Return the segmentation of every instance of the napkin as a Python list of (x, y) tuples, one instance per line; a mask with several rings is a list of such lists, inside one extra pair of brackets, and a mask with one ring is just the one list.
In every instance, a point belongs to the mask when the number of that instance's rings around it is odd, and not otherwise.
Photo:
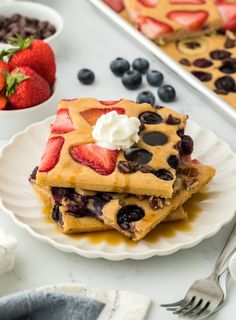
[(26, 291), (7, 296), (0, 299), (0, 320), (63, 320), (67, 319), (74, 320), (96, 320), (104, 307), (104, 303), (95, 300), (87, 297), (83, 297), (79, 295), (74, 295), (55, 293), (49, 293), (41, 291)]
[(97, 320), (141, 320), (145, 319), (151, 302), (150, 298), (144, 295), (129, 291), (109, 290), (100, 289), (88, 286), (83, 284), (61, 284), (52, 286), (48, 286), (37, 289), (45, 292), (60, 293), (74, 294), (78, 294), (82, 296), (92, 298), (102, 302), (105, 306)]
[(229, 263), (229, 267), (230, 273), (233, 279), (236, 281), (236, 253), (234, 253), (230, 259)]

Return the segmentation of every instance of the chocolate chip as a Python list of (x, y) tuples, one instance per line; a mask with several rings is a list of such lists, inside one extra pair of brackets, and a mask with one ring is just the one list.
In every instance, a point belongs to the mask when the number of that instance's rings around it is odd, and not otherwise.
[(193, 152), (193, 148), (194, 144), (192, 139), (191, 137), (187, 135), (183, 135), (181, 138), (181, 140), (178, 145), (179, 151), (181, 155), (189, 155)]
[(140, 121), (145, 124), (158, 124), (162, 122), (163, 122), (163, 121), (162, 117), (158, 114), (153, 112), (146, 111), (146, 112), (141, 113), (139, 116)]
[(179, 164), (179, 160), (177, 156), (176, 155), (172, 155), (168, 157), (167, 162), (170, 166), (171, 168), (176, 169), (177, 169), (177, 168)]
[(230, 57), (231, 56), (231, 52), (224, 50), (215, 50), (210, 52), (210, 57), (215, 60), (222, 60)]
[(179, 118), (174, 117), (172, 114), (169, 114), (168, 119), (167, 117), (166, 123), (170, 125), (177, 125), (181, 123), (181, 119)]
[(227, 36), (224, 44), (225, 49), (226, 48), (235, 48), (236, 44), (236, 40), (234, 39), (232, 39), (228, 37)]
[(158, 179), (169, 181), (173, 180), (173, 176), (171, 172), (165, 169), (160, 169), (158, 170), (154, 173), (156, 177), (160, 178)]
[(235, 58), (233, 59), (227, 59), (223, 61), (222, 66), (219, 67), (219, 69), (222, 73), (231, 74), (236, 72), (236, 60)]
[(148, 151), (144, 149), (138, 148), (130, 148), (124, 152), (124, 157), (129, 161), (135, 162), (139, 164), (145, 164), (151, 161), (152, 157), (152, 154)]
[(192, 71), (191, 73), (201, 81), (203, 82), (207, 82), (211, 80), (212, 80), (212, 75), (210, 73), (201, 71)]
[(117, 215), (117, 222), (120, 227), (121, 228), (126, 230), (131, 229), (131, 226), (132, 222), (138, 221), (142, 219), (145, 215), (145, 214), (144, 210), (140, 207), (135, 205), (126, 205), (120, 209)]
[(212, 61), (209, 60), (204, 58), (201, 58), (194, 60), (193, 65), (200, 68), (205, 68), (209, 67), (213, 65)]
[(191, 66), (191, 62), (186, 58), (182, 58), (179, 62), (181, 64), (187, 66)]
[(148, 132), (142, 135), (142, 138), (145, 143), (152, 146), (158, 146), (166, 144), (168, 140), (168, 138), (164, 133), (157, 131), (151, 131), (153, 132)]
[(224, 91), (231, 92), (235, 92), (236, 88), (236, 84), (234, 79), (230, 76), (225, 76), (218, 78), (215, 82), (215, 84), (216, 88), (226, 90)]

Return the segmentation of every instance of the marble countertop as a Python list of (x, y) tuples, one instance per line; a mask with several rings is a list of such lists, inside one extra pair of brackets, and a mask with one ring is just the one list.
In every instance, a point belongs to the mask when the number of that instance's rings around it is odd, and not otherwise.
[[(15, 267), (13, 271), (0, 277), (0, 296), (24, 289), (31, 289), (42, 285), (67, 282), (79, 282), (103, 288), (130, 290), (145, 294), (151, 297), (153, 304), (147, 320), (163, 319), (168, 320), (176, 318), (159, 306), (160, 303), (172, 302), (181, 299), (194, 280), (208, 275), (219, 253), (232, 226), (232, 222), (226, 226), (215, 236), (190, 249), (181, 251), (166, 257), (156, 257), (143, 261), (137, 261), (127, 260), (119, 262), (113, 262), (102, 259), (87, 259), (74, 254), (61, 252), (52, 247), (33, 238), (24, 230), (16, 226), (10, 217), (0, 211), (0, 224), (2, 228), (16, 236), (19, 242)], [(101, 99), (114, 99), (122, 97), (135, 99), (138, 91), (128, 91), (124, 89), (119, 79), (114, 77), (109, 70), (109, 64), (112, 59), (121, 56), (131, 60), (137, 57), (147, 57), (151, 63), (151, 67), (163, 71), (165, 75), (166, 82), (175, 86), (178, 96), (177, 101), (169, 105), (180, 112), (188, 113), (190, 117), (201, 125), (210, 129), (231, 145), (232, 149), (236, 150), (236, 129), (216, 112), (215, 107), (208, 104), (185, 84), (178, 79), (160, 63), (137, 46), (133, 41), (106, 21), (96, 11), (86, 0), (72, 0), (68, 1), (58, 0), (44, 0), (40, 1), (55, 8), (62, 14), (65, 24), (60, 53), (57, 60), (59, 85), (59, 98), (71, 98), (81, 96), (92, 96)], [(232, 282), (229, 288), (229, 297), (226, 305), (219, 313), (211, 318), (219, 320), (232, 319), (236, 314), (235, 302), (236, 298), (236, 285)], [(77, 80), (77, 71), (83, 67), (91, 68), (96, 73), (96, 83), (91, 86), (81, 86)], [(1, 140), (0, 147), (8, 142)]]

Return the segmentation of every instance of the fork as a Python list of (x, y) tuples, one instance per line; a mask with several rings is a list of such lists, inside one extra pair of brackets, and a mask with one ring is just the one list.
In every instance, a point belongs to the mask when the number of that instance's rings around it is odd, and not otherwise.
[(183, 299), (174, 303), (168, 304), (162, 304), (161, 307), (166, 307), (168, 311), (174, 311), (172, 312), (180, 317), (196, 319), (204, 319), (208, 317), (220, 309), (225, 299), (225, 294), (221, 287), (219, 283), (219, 277), (222, 272), (223, 268), (230, 257), (236, 249), (236, 221), (226, 242), (224, 247), (215, 264), (214, 269), (212, 273), (209, 277), (195, 281), (189, 289), (187, 293)]

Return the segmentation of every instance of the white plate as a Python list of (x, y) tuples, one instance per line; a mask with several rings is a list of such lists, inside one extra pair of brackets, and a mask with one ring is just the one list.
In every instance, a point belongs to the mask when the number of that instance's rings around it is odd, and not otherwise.
[(126, 258), (139, 259), (145, 259), (155, 255), (168, 255), (181, 249), (193, 247), (203, 240), (217, 233), (221, 227), (233, 218), (236, 206), (236, 156), (227, 144), (222, 141), (209, 131), (190, 121), (187, 130), (195, 142), (194, 157), (214, 166), (217, 170), (216, 176), (205, 191), (207, 194), (206, 199), (200, 202), (201, 212), (191, 224), (191, 228), (184, 230), (178, 228), (172, 232), (172, 236), (165, 234), (157, 240), (152, 242), (144, 240), (134, 245), (130, 245), (131, 241), (123, 241), (119, 243), (112, 244), (106, 239), (97, 242), (96, 237), (91, 239), (86, 236), (70, 237), (59, 233), (54, 223), (50, 223), (41, 212), (41, 207), (27, 180), (33, 168), (39, 163), (49, 132), (49, 126), (53, 118), (49, 118), (41, 122), (34, 124), (24, 131), (16, 135), (3, 150), (0, 157), (0, 206), (10, 214), (18, 225), (28, 230), (34, 237), (48, 242), (60, 250), (77, 253), (83, 256), (91, 258), (102, 257), (111, 260), (121, 260)]

